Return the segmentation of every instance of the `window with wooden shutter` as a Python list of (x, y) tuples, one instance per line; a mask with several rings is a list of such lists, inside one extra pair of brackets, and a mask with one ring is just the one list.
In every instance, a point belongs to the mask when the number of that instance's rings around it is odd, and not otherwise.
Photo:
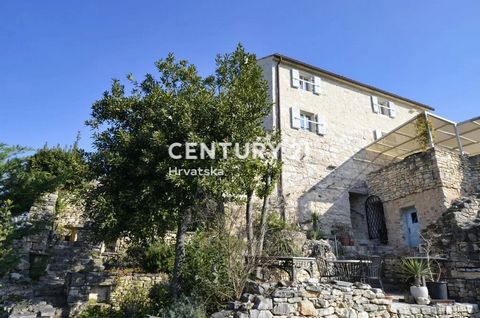
[(315, 76), (314, 79), (313, 89), (313, 93), (319, 95), (321, 91), (321, 78), (317, 76)]
[(300, 86), (300, 76), (299, 71), (295, 69), (291, 69), (291, 84), (293, 88), (299, 88)]
[(316, 116), (315, 114), (316, 122), (316, 130), (317, 134), (322, 135), (322, 136), (326, 134), (326, 124), (325, 120), (322, 116), (317, 114)]
[(291, 122), (291, 127), (295, 129), (300, 129), (301, 126), (300, 111), (297, 107), (292, 107), (290, 108)]
[(372, 95), (371, 97), (372, 109), (374, 113), (379, 113), (379, 108), (378, 99), (377, 97)]

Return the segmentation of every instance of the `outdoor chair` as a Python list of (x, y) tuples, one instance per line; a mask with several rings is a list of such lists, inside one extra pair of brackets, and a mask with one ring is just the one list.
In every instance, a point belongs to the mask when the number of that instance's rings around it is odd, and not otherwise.
[[(335, 263), (336, 271), (337, 271), (338, 279), (343, 281), (354, 282), (363, 281), (364, 274), (364, 264), (361, 262), (338, 262), (340, 263)], [(344, 260), (347, 261), (349, 260)]]
[(383, 285), (381, 278), (383, 265), (383, 259), (379, 256), (373, 256), (365, 258), (364, 267), (364, 280), (369, 283), (372, 281), (378, 281), (379, 284), (382, 290), (384, 290)]
[(318, 269), (320, 277), (321, 278), (337, 279), (338, 277), (337, 268), (331, 263), (329, 263), (328, 259), (321, 257), (320, 257), (316, 259)]

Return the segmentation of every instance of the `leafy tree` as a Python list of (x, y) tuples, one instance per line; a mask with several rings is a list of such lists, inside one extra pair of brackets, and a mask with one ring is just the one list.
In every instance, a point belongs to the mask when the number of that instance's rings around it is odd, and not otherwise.
[[(266, 138), (267, 134), (261, 124), (271, 108), (268, 98), (268, 89), (254, 55), (247, 53), (240, 44), (234, 52), (216, 58), (217, 67), (214, 75), (204, 78), (199, 76), (194, 66), (183, 60), (177, 61), (172, 54), (156, 63), (157, 77), (148, 73), (143, 81), (138, 82), (129, 74), (128, 79), (132, 89), (130, 94), (125, 92), (125, 87), (116, 79), (102, 98), (93, 105), (91, 119), (86, 123), (94, 129), (94, 143), (96, 150), (92, 157), (92, 166), (99, 184), (91, 192), (87, 201), (87, 211), (93, 222), (95, 232), (101, 240), (113, 240), (119, 237), (127, 237), (133, 241), (148, 243), (170, 230), (177, 228), (175, 260), (172, 276), (171, 291), (174, 297), (179, 293), (181, 272), (185, 251), (185, 236), (191, 220), (203, 215), (211, 201), (217, 202), (217, 209), (221, 212), (224, 202), (237, 201), (246, 193), (252, 197), (258, 186), (247, 188), (247, 178), (256, 180), (257, 185), (262, 178), (255, 175), (263, 170), (261, 162), (254, 158), (242, 161), (234, 158), (232, 148), (228, 152), (227, 160), (220, 155), (223, 150), (221, 143), (238, 143), (242, 145)], [(169, 156), (168, 149), (174, 143), (186, 144), (192, 142), (214, 144), (217, 156), (213, 158), (186, 160), (184, 148), (177, 148), (175, 153), (182, 157), (177, 160)], [(225, 176), (199, 176), (170, 174), (170, 167), (183, 169), (214, 168), (224, 169)], [(247, 174), (243, 167), (252, 167)]]
[(40, 149), (32, 155), (25, 157), (14, 157), (4, 162), (3, 167), (2, 179), (0, 181), (0, 201), (10, 200), (13, 203), (11, 209), (13, 214), (16, 214), (28, 211), (33, 204), (42, 194), (62, 189), (75, 192), (83, 185), (88, 178), (88, 166), (86, 160), (86, 155), (84, 151), (78, 148), (76, 141), (73, 146), (69, 148), (63, 148), (58, 146), (50, 148), (46, 146)]
[(42, 194), (62, 189), (77, 191), (79, 186), (83, 184), (87, 178), (88, 172), (85, 153), (77, 147), (77, 142), (72, 147), (64, 149), (59, 147), (50, 148), (46, 146), (30, 156), (19, 156), (28, 149), (23, 147), (0, 144), (0, 274), (6, 273), (16, 264), (17, 258), (10, 245), (14, 239), (18, 239), (35, 230), (36, 224), (32, 225), (20, 224), (14, 220), (13, 216), (28, 211), (33, 204)]

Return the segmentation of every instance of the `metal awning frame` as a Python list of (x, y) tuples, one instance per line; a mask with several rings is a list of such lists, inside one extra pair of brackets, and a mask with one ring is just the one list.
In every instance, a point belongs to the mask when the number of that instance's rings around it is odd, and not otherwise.
[[(396, 128), (370, 144), (364, 149), (377, 154), (376, 158), (383, 155), (397, 159), (402, 159), (414, 153), (423, 151), (424, 150), (417, 141), (416, 133), (407, 133), (413, 128), (407, 126), (412, 126), (420, 116), (424, 117), (426, 121), (430, 120), (437, 136), (435, 141), (430, 127), (428, 127), (429, 144), (429, 148), (439, 146), (452, 151), (457, 151), (462, 155), (473, 155), (480, 154), (480, 151), (470, 153), (464, 149), (466, 147), (480, 145), (480, 139), (473, 139), (464, 135), (468, 134), (480, 132), (480, 117), (476, 117), (459, 123), (454, 122), (431, 113), (425, 111), (406, 122)], [(463, 131), (461, 130), (467, 125), (473, 125), (475, 126)], [(395, 141), (396, 137), (403, 139), (398, 142)], [(389, 139), (394, 140), (389, 143)], [(452, 145), (453, 139), (455, 141)]]

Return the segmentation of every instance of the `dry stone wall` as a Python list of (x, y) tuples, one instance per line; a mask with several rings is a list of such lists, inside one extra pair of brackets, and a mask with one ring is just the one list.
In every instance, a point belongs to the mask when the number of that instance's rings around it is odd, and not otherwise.
[(252, 283), (247, 287), (248, 292), (242, 295), (241, 301), (231, 302), (226, 310), (212, 314), (209, 318), (264, 318), (285, 317), (306, 318), (315, 317), (338, 318), (342, 317), (359, 318), (379, 317), (386, 318), (390, 317), (401, 318), (461, 318), (480, 317), (478, 305), (474, 304), (437, 304), (432, 306), (401, 303), (392, 303), (392, 299), (384, 294), (382, 290), (373, 288), (366, 284), (358, 283), (350, 283), (337, 281), (330, 283), (319, 283), (312, 280), (295, 286), (285, 286), (281, 284)]
[(454, 299), (465, 301), (480, 301), (480, 195), (456, 199), (449, 209), (435, 222), (429, 225), (423, 233), (424, 237), (432, 243), (434, 254), (444, 256), (447, 260), (442, 263), (444, 268), (444, 276), (448, 283), (449, 296)]
[(210, 318), (261, 318), (284, 317), (356, 317), (360, 318), (375, 317), (390, 317), (388, 307), (391, 303), (380, 289), (371, 288), (369, 285), (357, 283), (337, 282), (333, 284), (319, 283), (313, 280), (296, 286), (283, 287), (273, 283), (250, 284), (248, 293), (243, 294), (241, 301), (229, 303), (229, 309), (213, 314)]

